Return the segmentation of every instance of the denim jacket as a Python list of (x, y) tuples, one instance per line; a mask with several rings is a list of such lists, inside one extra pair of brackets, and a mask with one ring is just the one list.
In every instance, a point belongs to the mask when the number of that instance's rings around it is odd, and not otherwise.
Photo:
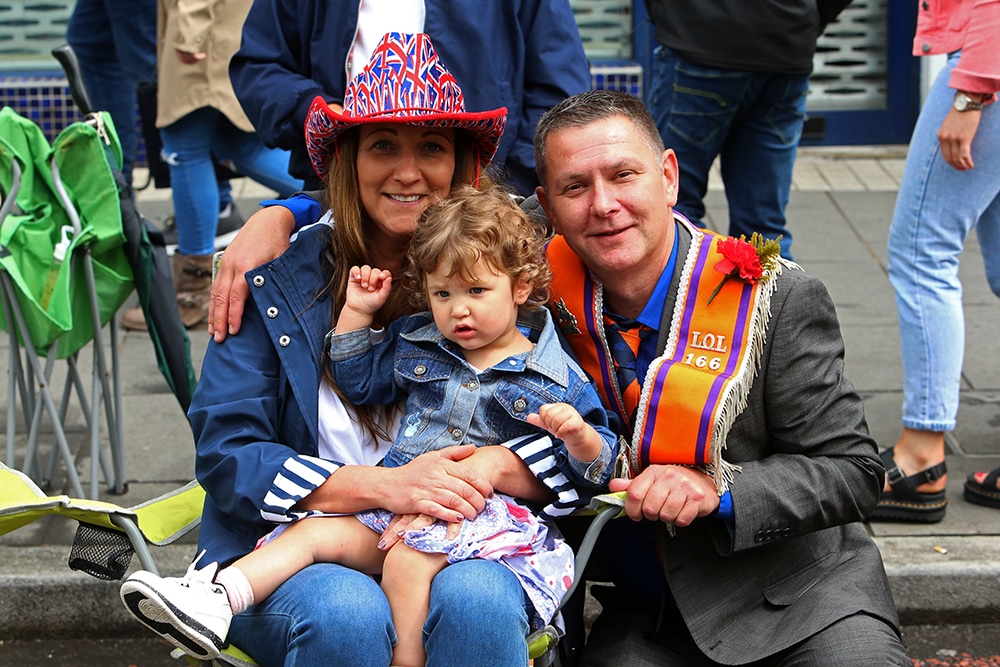
[(386, 466), (396, 467), (425, 452), (447, 446), (468, 443), (484, 446), (504, 444), (525, 435), (536, 439), (540, 430), (525, 420), (545, 403), (564, 402), (574, 406), (602, 437), (602, 451), (594, 462), (581, 462), (571, 457), (562, 441), (552, 439), (552, 460), (541, 472), (529, 464), (541, 480), (556, 471), (584, 490), (601, 491), (612, 474), (612, 462), (617, 454), (617, 439), (609, 426), (608, 415), (582, 369), (563, 351), (547, 308), (531, 312), (522, 311), (517, 324), (536, 344), (532, 351), (510, 356), (479, 375), (464, 359), (456, 345), (447, 340), (435, 326), (429, 312), (398, 319), (387, 330), (382, 342), (373, 345), (367, 329), (340, 334), (328, 333), (331, 373), (340, 390), (354, 403), (388, 405), (406, 397), (406, 408), (396, 439), (384, 462)]

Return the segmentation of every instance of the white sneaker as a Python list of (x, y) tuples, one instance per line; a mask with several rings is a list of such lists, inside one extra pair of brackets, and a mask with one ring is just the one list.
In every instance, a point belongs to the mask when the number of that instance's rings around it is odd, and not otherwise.
[(120, 596), (126, 608), (135, 618), (184, 652), (201, 660), (215, 659), (227, 645), (226, 639), (233, 614), (224, 588), (212, 581), (219, 568), (216, 562), (196, 571), (197, 560), (189, 567), (185, 576), (180, 578), (157, 576), (147, 571), (138, 571), (128, 577), (121, 587)]

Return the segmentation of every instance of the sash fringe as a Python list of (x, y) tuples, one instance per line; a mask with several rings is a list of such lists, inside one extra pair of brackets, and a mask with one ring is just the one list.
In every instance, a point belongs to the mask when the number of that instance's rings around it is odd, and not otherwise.
[(777, 286), (777, 276), (781, 275), (783, 266), (793, 269), (801, 270), (797, 264), (779, 257), (773, 268), (766, 272), (759, 281), (761, 288), (758, 294), (757, 306), (752, 313), (750, 323), (749, 350), (721, 402), (717, 420), (713, 428), (710, 455), (713, 463), (708, 466), (708, 471), (715, 481), (717, 490), (720, 496), (724, 494), (735, 479), (735, 474), (741, 471), (741, 466), (727, 462), (721, 457), (726, 446), (729, 431), (736, 418), (747, 406), (748, 396), (761, 365), (763, 348), (771, 314), (771, 298)]

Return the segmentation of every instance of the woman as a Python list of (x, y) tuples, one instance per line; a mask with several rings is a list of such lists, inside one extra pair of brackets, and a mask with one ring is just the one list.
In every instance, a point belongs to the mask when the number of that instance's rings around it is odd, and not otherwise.
[[(541, 501), (549, 496), (515, 455), (506, 448), (453, 448), (421, 456), (398, 469), (375, 467), (389, 443), (377, 413), (350, 406), (323, 376), (322, 343), (343, 303), (350, 266), (368, 263), (399, 269), (419, 215), (436, 198), (447, 197), (452, 186), (473, 183), (491, 158), (502, 133), (506, 110), (466, 113), (460, 88), (439, 60), (427, 36), (390, 34), (382, 40), (366, 70), (349, 86), (342, 113), (336, 113), (320, 98), (313, 103), (306, 129), (311, 160), (319, 173), (328, 176), (332, 221), (302, 230), (284, 255), (248, 274), (251, 292), (240, 334), (222, 345), (210, 344), (189, 415), (197, 442), (197, 477), (207, 492), (198, 548), (206, 550), (199, 567), (214, 561), (224, 565), (249, 552), (275, 524), (317, 510), (346, 513), (383, 506), (399, 515), (421, 514), (455, 522), (475, 515), (492, 489)], [(395, 635), (386, 598), (374, 579), (334, 564), (311, 565), (281, 586), (269, 599), (233, 619), (230, 640), (263, 665), (389, 665)], [(499, 563), (472, 561), (447, 568), (435, 578), (424, 636), (429, 665), (526, 665), (527, 602), (515, 577)], [(411, 310), (402, 298), (389, 301), (377, 315), (376, 328)], [(141, 606), (126, 603), (138, 619), (150, 626)], [(386, 547), (396, 539), (387, 533)]]
[[(936, 523), (944, 518), (947, 504), (944, 432), (955, 429), (964, 350), (964, 324), (958, 266), (966, 235), (976, 227), (991, 290), (1000, 297), (1000, 120), (1000, 111), (994, 101), (1000, 88), (1000, 3), (996, 0), (939, 0), (920, 4), (914, 50), (916, 55), (949, 53), (947, 63), (934, 82), (915, 127), (889, 233), (889, 276), (896, 293), (901, 338), (904, 382), (903, 431), (895, 446), (881, 453), (887, 472), (886, 488), (872, 519)], [(996, 475), (975, 472), (966, 483), (966, 499), (982, 504), (1000, 506)]]

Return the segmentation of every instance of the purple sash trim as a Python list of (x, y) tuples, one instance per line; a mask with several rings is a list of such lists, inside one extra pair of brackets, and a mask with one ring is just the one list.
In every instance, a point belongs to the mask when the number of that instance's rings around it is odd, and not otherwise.
[(699, 427), (698, 440), (696, 454), (698, 460), (707, 463), (706, 450), (710, 441), (713, 424), (712, 413), (718, 402), (720, 394), (728, 381), (738, 369), (737, 367), (745, 340), (743, 333), (745, 329), (749, 312), (749, 303), (755, 286), (744, 283), (742, 288), (740, 304), (736, 323), (731, 343), (732, 347), (727, 365), (724, 371), (718, 375), (714, 381), (703, 411)]

